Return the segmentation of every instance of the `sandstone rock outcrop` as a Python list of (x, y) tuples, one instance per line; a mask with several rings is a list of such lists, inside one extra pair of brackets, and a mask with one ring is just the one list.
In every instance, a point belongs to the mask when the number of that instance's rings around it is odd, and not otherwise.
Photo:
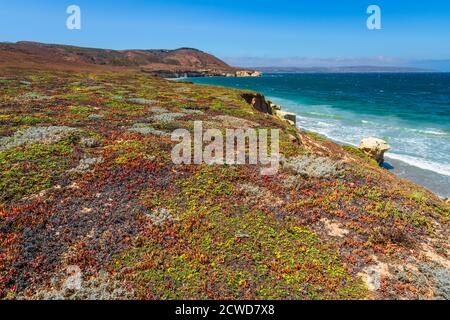
[(252, 107), (261, 112), (266, 113), (270, 115), (273, 115), (273, 110), (271, 106), (271, 102), (266, 100), (264, 96), (262, 94), (258, 93), (242, 93), (242, 98), (248, 103), (252, 105)]
[(275, 104), (271, 102), (270, 105), (273, 110), (281, 110), (281, 106)]
[(298, 142), (298, 138), (295, 136), (291, 134), (289, 134), (288, 137), (289, 141), (293, 143), (297, 143)]
[(258, 77), (262, 75), (262, 73), (258, 71), (250, 70), (240, 70), (236, 71), (236, 77)]
[(374, 159), (381, 165), (384, 161), (384, 155), (390, 148), (389, 144), (385, 141), (381, 139), (380, 139), (372, 137), (364, 139), (360, 142), (359, 149), (361, 150), (366, 154)]
[(280, 118), (288, 122), (292, 125), (296, 125), (296, 114), (294, 113), (284, 111), (280, 110), (275, 110), (275, 114)]
[(290, 112), (282, 111), (280, 106), (277, 105), (266, 99), (262, 94), (258, 93), (248, 92), (241, 95), (244, 100), (254, 108), (259, 111), (270, 115), (274, 115), (283, 120), (289, 123), (294, 126), (296, 125), (296, 114)]

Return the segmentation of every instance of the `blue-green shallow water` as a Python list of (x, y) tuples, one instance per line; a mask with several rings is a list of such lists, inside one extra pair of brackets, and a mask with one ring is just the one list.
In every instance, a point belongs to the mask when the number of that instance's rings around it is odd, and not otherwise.
[(282, 105), (284, 110), (294, 112), (298, 115), (298, 127), (319, 133), (339, 142), (357, 145), (362, 138), (372, 136), (384, 139), (393, 147), (387, 155), (387, 160), (397, 174), (421, 184), (444, 197), (450, 197), (450, 74), (441, 73), (409, 74), (268, 74), (258, 78), (189, 78), (194, 83), (207, 84), (259, 91), (274, 102)]

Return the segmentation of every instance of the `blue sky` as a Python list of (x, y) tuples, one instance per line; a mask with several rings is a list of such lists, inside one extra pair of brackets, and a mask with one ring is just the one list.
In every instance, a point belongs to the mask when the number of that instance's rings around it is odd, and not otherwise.
[[(450, 59), (450, 1), (444, 0), (409, 1), (399, 0), (325, 0), (321, 1), (303, 0), (288, 1), (284, 0), (271, 1), (263, 0), (208, 0), (92, 1), (79, 0), (63, 1), (10, 1), (0, 0), (0, 41), (10, 41), (29, 40), (50, 43), (60, 43), (103, 48), (130, 49), (193, 47), (209, 52), (236, 64), (281, 64), (285, 63), (310, 64), (344, 63), (400, 64), (406, 61), (428, 59)], [(82, 31), (69, 30), (65, 27), (66, 9), (71, 3), (80, 6), (82, 13)], [(382, 30), (369, 31), (366, 27), (366, 8), (372, 4), (380, 5), (382, 12)]]

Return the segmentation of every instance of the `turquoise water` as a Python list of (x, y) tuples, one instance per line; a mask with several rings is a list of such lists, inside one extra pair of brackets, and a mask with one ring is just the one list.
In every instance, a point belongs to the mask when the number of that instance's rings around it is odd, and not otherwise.
[(450, 73), (426, 73), (424, 74), (268, 74), (259, 78), (193, 78), (188, 80), (199, 83), (254, 90), (261, 92), (274, 102), (281, 105), (284, 110), (294, 112), (298, 115), (298, 127), (322, 134), (336, 141), (357, 146), (362, 138), (372, 136), (384, 139), (393, 147), (386, 158), (396, 164), (401, 161), (402, 172), (407, 171), (404, 176), (417, 176), (406, 167), (420, 168), (420, 178), (415, 177), (411, 180), (430, 180), (429, 188), (441, 195), (450, 194)]

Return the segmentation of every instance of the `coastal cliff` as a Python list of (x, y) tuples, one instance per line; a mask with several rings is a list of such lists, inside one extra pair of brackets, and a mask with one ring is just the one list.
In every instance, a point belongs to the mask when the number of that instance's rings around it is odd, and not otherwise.
[(263, 74), (259, 71), (251, 70), (239, 70), (237, 71), (236, 72), (236, 76), (239, 77), (258, 77), (262, 75)]
[[(5, 299), (430, 299), (449, 299), (449, 206), (422, 187), (401, 179), (379, 167), (378, 163), (356, 148), (340, 146), (320, 136), (297, 129), (276, 105), (259, 93), (166, 80), (132, 69), (124, 71), (97, 70), (85, 71), (45, 69), (45, 64), (37, 68), (0, 68), (0, 298)], [(194, 121), (202, 121), (206, 126), (222, 131), (228, 128), (280, 129), (280, 170), (276, 176), (261, 176), (261, 165), (175, 165), (170, 157), (174, 144), (170, 134), (177, 129), (192, 131)]]

